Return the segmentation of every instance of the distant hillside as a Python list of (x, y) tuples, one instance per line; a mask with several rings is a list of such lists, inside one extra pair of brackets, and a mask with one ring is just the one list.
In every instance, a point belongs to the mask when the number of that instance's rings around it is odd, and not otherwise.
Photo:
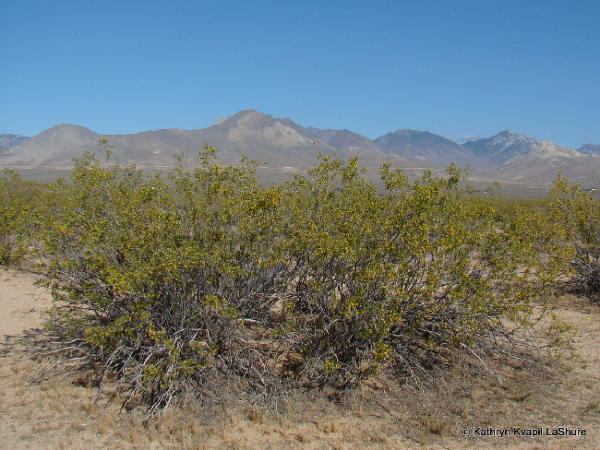
[(471, 150), (473, 154), (485, 159), (491, 162), (503, 164), (512, 158), (525, 155), (534, 150), (540, 143), (538, 140), (524, 135), (505, 130), (491, 137), (465, 142), (461, 147)]
[[(347, 131), (306, 129), (288, 119), (278, 119), (258, 111), (246, 110), (221, 120), (208, 128), (195, 130), (166, 129), (126, 135), (101, 135), (81, 126), (66, 124), (56, 126), (45, 131), (18, 146), (13, 147), (0, 156), (0, 165), (27, 166), (69, 167), (73, 165), (73, 159), (85, 151), (99, 151), (98, 141), (105, 137), (113, 147), (115, 157), (125, 163), (135, 163), (141, 166), (153, 167), (174, 166), (174, 155), (181, 153), (189, 164), (194, 164), (202, 144), (214, 145), (220, 149), (219, 158), (227, 162), (237, 161), (243, 154), (263, 162), (270, 167), (307, 167), (314, 164), (318, 153), (345, 158), (356, 155), (366, 158), (373, 157), (382, 159), (386, 154), (368, 139)], [(337, 136), (329, 136), (330, 132)]]
[(41, 133), (19, 145), (10, 148), (1, 155), (0, 160), (3, 165), (20, 165), (24, 166), (53, 165), (64, 165), (65, 160), (69, 161), (74, 157), (80, 155), (83, 151), (90, 150), (97, 146), (99, 136), (87, 129), (79, 126), (66, 124), (53, 127)]
[(467, 142), (463, 146), (473, 151), (477, 156), (490, 160), (490, 175), (525, 183), (549, 183), (560, 173), (575, 181), (585, 184), (593, 184), (600, 181), (600, 157), (594, 157), (573, 149), (562, 147), (548, 141), (543, 141), (506, 130), (491, 137)]
[(244, 110), (213, 125), (197, 132), (198, 143), (206, 143), (219, 147), (221, 158), (227, 161), (237, 160), (243, 153), (256, 160), (264, 161), (265, 165), (277, 167), (305, 167), (309, 165), (315, 160), (317, 153), (333, 154), (336, 150), (327, 144), (314, 138), (305, 132), (304, 128), (287, 119), (280, 119), (252, 110)]
[(423, 166), (444, 167), (455, 161), (458, 165), (481, 165), (482, 163), (473, 153), (454, 142), (441, 136), (425, 131), (420, 131), (408, 129), (403, 129), (388, 133), (378, 138), (374, 141), (378, 146), (387, 152), (407, 159), (419, 161)]
[(589, 155), (583, 154), (573, 149), (558, 146), (550, 142), (540, 142), (534, 149), (527, 153), (512, 158), (502, 165), (495, 169), (493, 173), (500, 177), (526, 183), (551, 183), (560, 173), (573, 181), (588, 186), (600, 184), (600, 155)]
[(23, 143), (29, 139), (29, 137), (13, 134), (0, 134), (0, 151), (5, 150)]
[(600, 155), (600, 144), (593, 144), (589, 143), (582, 146), (577, 149), (580, 153), (587, 154), (595, 154)]
[(28, 168), (66, 169), (73, 166), (73, 160), (87, 150), (100, 153), (99, 140), (105, 137), (112, 146), (115, 158), (124, 163), (134, 163), (141, 167), (166, 168), (175, 166), (175, 154), (182, 154), (184, 163), (190, 166), (197, 164), (197, 154), (203, 143), (211, 144), (220, 149), (217, 157), (225, 163), (234, 162), (244, 155), (260, 161), (265, 170), (275, 170), (281, 173), (304, 169), (314, 164), (319, 153), (344, 158), (359, 156), (364, 165), (374, 168), (391, 159), (397, 167), (414, 168), (443, 168), (454, 162), (463, 167), (468, 165), (477, 177), (490, 180), (497, 179), (520, 183), (549, 184), (560, 171), (568, 177), (583, 184), (596, 186), (600, 181), (600, 145), (587, 144), (575, 150), (506, 130), (491, 137), (467, 141), (462, 146), (445, 137), (426, 131), (403, 129), (388, 133), (374, 140), (348, 130), (321, 129), (314, 127), (304, 127), (287, 118), (278, 118), (253, 110), (245, 110), (220, 120), (207, 128), (191, 130), (166, 129), (123, 135), (101, 135), (81, 126), (68, 124), (55, 126), (31, 138), (13, 135), (0, 135), (0, 166)]
[(383, 149), (378, 147), (376, 143), (366, 137), (347, 130), (323, 129), (312, 127), (305, 129), (309, 135), (326, 143), (336, 149), (340, 154), (353, 155), (355, 154), (363, 156), (379, 156), (383, 157), (389, 154)]
[(63, 124), (51, 128), (35, 136), (21, 145), (12, 148), (0, 157), (0, 164), (4, 165), (25, 166), (45, 166), (57, 168), (71, 167), (74, 159), (86, 151), (99, 152), (100, 148), (98, 143), (101, 138), (107, 138), (114, 149), (115, 158), (127, 163), (134, 162), (143, 166), (174, 165), (173, 155), (178, 152), (191, 152), (199, 148), (199, 141), (193, 137), (193, 132), (178, 130), (167, 130), (151, 131), (128, 135), (102, 135), (95, 133), (88, 129), (77, 125)]

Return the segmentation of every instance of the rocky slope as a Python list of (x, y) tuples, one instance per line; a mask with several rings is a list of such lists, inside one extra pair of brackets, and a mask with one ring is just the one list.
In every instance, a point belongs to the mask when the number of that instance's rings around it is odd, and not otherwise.
[(505, 130), (491, 137), (465, 142), (462, 147), (470, 150), (473, 154), (485, 159), (491, 163), (502, 164), (513, 158), (525, 155), (531, 152), (540, 144), (539, 140), (520, 134)]

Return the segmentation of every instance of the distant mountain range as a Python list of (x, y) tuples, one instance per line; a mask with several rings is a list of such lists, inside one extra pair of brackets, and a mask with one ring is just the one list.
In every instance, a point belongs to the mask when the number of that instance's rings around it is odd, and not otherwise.
[(456, 143), (444, 137), (425, 131), (420, 131), (408, 129), (403, 129), (388, 133), (378, 138), (374, 141), (379, 147), (392, 154), (414, 161), (418, 161), (421, 166), (433, 166), (435, 167), (446, 166), (453, 161), (462, 166), (467, 164), (478, 167), (484, 165), (484, 161), (467, 149)]
[(596, 154), (600, 155), (600, 144), (593, 144), (589, 143), (582, 146), (577, 149), (580, 153), (587, 154)]
[(28, 137), (20, 135), (10, 134), (0, 134), (0, 151), (5, 150), (23, 143), (29, 139)]
[(410, 168), (442, 168), (454, 161), (461, 166), (469, 166), (473, 172), (484, 176), (523, 183), (549, 184), (559, 171), (573, 180), (585, 185), (597, 185), (600, 181), (600, 145), (587, 144), (576, 150), (508, 131), (503, 131), (491, 137), (467, 141), (461, 145), (447, 138), (425, 131), (399, 129), (372, 140), (348, 130), (321, 129), (313, 127), (304, 128), (287, 118), (281, 119), (253, 110), (246, 110), (225, 118), (206, 128), (194, 130), (167, 129), (124, 135), (101, 135), (81, 126), (65, 124), (53, 127), (31, 138), (6, 134), (0, 135), (0, 166), (10, 167), (63, 169), (73, 166), (73, 159), (85, 151), (99, 151), (98, 141), (105, 137), (113, 147), (115, 157), (123, 163), (136, 163), (139, 167), (165, 168), (174, 166), (174, 155), (182, 153), (185, 164), (194, 165), (201, 145), (207, 143), (220, 148), (219, 157), (223, 162), (233, 162), (245, 154), (274, 170), (300, 170), (313, 165), (318, 153), (344, 158), (359, 155), (363, 164), (374, 167), (390, 159), (396, 166)]

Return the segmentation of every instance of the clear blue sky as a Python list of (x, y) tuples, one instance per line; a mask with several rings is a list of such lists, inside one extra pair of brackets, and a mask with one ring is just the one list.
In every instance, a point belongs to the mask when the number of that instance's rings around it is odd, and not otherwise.
[(450, 136), (475, 135), (488, 136), (506, 128), (571, 146), (600, 141), (600, 0), (591, 0), (366, 1), (149, 1), (52, 1), (0, 0), (0, 131), (32, 135), (59, 123), (76, 123), (101, 133), (127, 133), (160, 128), (201, 128), (242, 109), (256, 109), (280, 117), (289, 117), (302, 125), (329, 128), (347, 128), (373, 138), (397, 128), (423, 129)]

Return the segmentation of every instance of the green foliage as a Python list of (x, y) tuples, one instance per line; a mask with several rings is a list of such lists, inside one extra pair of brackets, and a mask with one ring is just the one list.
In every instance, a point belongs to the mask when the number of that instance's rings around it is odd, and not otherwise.
[(259, 189), (255, 181), (253, 164), (247, 160), (240, 167), (221, 167), (211, 160), (213, 149), (208, 148), (202, 155), (201, 166), (191, 174), (180, 168), (168, 181), (159, 176), (147, 179), (136, 168), (105, 167), (91, 155), (85, 155), (73, 170), (72, 183), (58, 183), (53, 186), (55, 207), (49, 208), (41, 236), (48, 262), (48, 282), (61, 306), (55, 312), (54, 329), (69, 340), (80, 340), (91, 360), (128, 383), (126, 387), (155, 407), (168, 405), (174, 396), (189, 389), (189, 385), (201, 385), (221, 373), (231, 376), (244, 373), (265, 389), (269, 369), (263, 362), (260, 350), (246, 343), (244, 321), (260, 321), (267, 317), (277, 280), (272, 263), (267, 263), (268, 249), (274, 241), (273, 210), (277, 202), (277, 191)]
[(525, 325), (531, 311), (530, 301), (545, 281), (527, 274), (543, 265), (525, 230), (530, 224), (524, 217), (503, 215), (487, 204), (466, 199), (458, 186), (463, 174), (454, 167), (449, 168), (447, 178), (437, 179), (427, 173), (413, 184), (409, 184), (401, 172), (391, 172), (388, 165), (381, 170), (387, 193), (381, 196), (362, 175), (355, 159), (346, 164), (324, 158), (322, 164), (286, 187), (283, 206), (285, 239), (277, 247), (294, 266), (296, 296), (288, 309), (290, 338), (301, 357), (298, 374), (312, 383), (351, 385), (387, 362), (404, 369), (414, 364), (431, 364), (435, 348), (474, 346), (503, 329), (501, 321), (506, 317)]
[(570, 262), (574, 272), (572, 281), (575, 285), (584, 289), (588, 295), (597, 297), (600, 293), (600, 201), (586, 192), (579, 186), (575, 184), (570, 185), (564, 177), (559, 177), (555, 182), (552, 190), (551, 217), (557, 228), (561, 230), (564, 240), (573, 252)]
[(497, 208), (492, 201), (468, 197), (460, 187), (463, 173), (452, 165), (443, 179), (427, 173), (413, 184), (388, 165), (382, 167), (383, 195), (365, 176), (356, 158), (345, 162), (322, 157), (320, 164), (288, 184), (266, 188), (257, 184), (254, 174), (257, 165), (248, 159), (233, 167), (222, 167), (214, 161), (215, 148), (205, 147), (196, 171), (179, 169), (169, 178), (159, 175), (149, 178), (133, 167), (108, 166), (86, 154), (77, 163), (70, 182), (60, 181), (52, 185), (41, 217), (38, 237), (46, 267), (47, 281), (58, 302), (51, 325), (66, 351), (97, 368), (102, 379), (114, 376), (133, 399), (141, 399), (153, 410), (168, 406), (180, 393), (192, 392), (202, 395), (235, 378), (247, 389), (267, 396), (282, 385), (351, 387), (383, 367), (402, 371), (433, 366), (449, 348), (495, 348), (502, 339), (511, 339), (516, 326), (530, 326), (531, 299), (554, 280), (558, 264), (554, 255), (539, 256), (555, 238), (542, 213)]
[(20, 260), (27, 251), (27, 237), (31, 236), (33, 229), (33, 219), (37, 198), (40, 193), (39, 184), (24, 181), (16, 172), (4, 168), (0, 175), (0, 265), (12, 264)]

